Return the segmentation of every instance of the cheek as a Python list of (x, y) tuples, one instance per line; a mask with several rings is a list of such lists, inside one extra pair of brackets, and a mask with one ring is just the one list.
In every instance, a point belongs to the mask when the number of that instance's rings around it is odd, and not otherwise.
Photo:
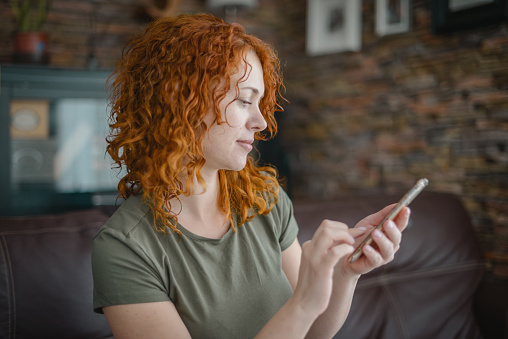
[(215, 123), (207, 133), (205, 137), (204, 144), (209, 145), (207, 146), (211, 149), (218, 146), (215, 146), (219, 144), (225, 139), (227, 134), (226, 130), (224, 125), (216, 125)]
[(237, 129), (241, 127), (244, 122), (243, 119), (243, 115), (246, 113), (240, 109), (232, 106), (236, 103), (233, 103), (228, 109), (226, 113), (227, 121), (229, 125), (225, 125), (228, 127), (232, 129)]

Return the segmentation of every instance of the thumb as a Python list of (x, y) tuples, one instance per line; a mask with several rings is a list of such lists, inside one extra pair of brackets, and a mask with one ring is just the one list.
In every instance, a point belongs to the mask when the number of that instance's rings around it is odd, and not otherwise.
[(358, 227), (350, 228), (349, 231), (350, 235), (354, 237), (355, 238), (359, 237), (365, 234), (367, 230), (365, 227), (361, 226), (362, 227)]

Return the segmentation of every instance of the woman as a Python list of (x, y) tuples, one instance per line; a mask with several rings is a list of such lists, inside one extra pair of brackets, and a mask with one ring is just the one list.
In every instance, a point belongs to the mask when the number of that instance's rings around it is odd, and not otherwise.
[(94, 277), (94, 310), (103, 312), (116, 338), (330, 338), (340, 329), (348, 313), (356, 283), (360, 275), (390, 261), (399, 246), (402, 230), (407, 224), (410, 210), (404, 209), (393, 222), (385, 223), (382, 232), (374, 231), (375, 245), (363, 248), (364, 255), (351, 265), (347, 260), (355, 245), (385, 216), (392, 206), (368, 217), (351, 229), (339, 222), (324, 220), (311, 240), (300, 246), (296, 237), (298, 230), (289, 198), (278, 185), (275, 170), (269, 167), (257, 168), (249, 156), (254, 139), (263, 139), (277, 132), (274, 112), (281, 109), (277, 103), (282, 85), (278, 60), (271, 48), (236, 24), (228, 24), (210, 15), (200, 14), (161, 19), (152, 23), (129, 46), (119, 65), (113, 85), (111, 123), (112, 132), (107, 150), (118, 166), (127, 170), (118, 187), (122, 196), (127, 199), (95, 237), (92, 261)]

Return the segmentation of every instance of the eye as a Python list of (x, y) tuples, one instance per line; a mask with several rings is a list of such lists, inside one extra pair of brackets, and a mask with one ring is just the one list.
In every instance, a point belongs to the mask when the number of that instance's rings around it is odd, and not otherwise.
[(248, 105), (253, 104), (247, 100), (242, 99), (238, 99), (238, 100), (243, 107), (246, 107)]

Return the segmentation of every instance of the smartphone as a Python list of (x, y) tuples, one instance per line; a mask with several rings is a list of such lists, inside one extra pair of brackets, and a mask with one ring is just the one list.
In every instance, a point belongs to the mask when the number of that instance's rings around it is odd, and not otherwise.
[[(428, 184), (428, 179), (422, 178), (416, 183), (414, 187), (407, 192), (400, 200), (397, 204), (386, 216), (372, 231), (375, 229), (381, 229), (383, 224), (387, 221), (394, 219), (401, 210), (403, 208), (409, 205), (413, 200)], [(347, 260), (351, 263), (355, 262), (363, 253), (362, 250), (364, 246), (369, 244), (373, 241), (372, 238), (372, 232), (356, 249)]]

